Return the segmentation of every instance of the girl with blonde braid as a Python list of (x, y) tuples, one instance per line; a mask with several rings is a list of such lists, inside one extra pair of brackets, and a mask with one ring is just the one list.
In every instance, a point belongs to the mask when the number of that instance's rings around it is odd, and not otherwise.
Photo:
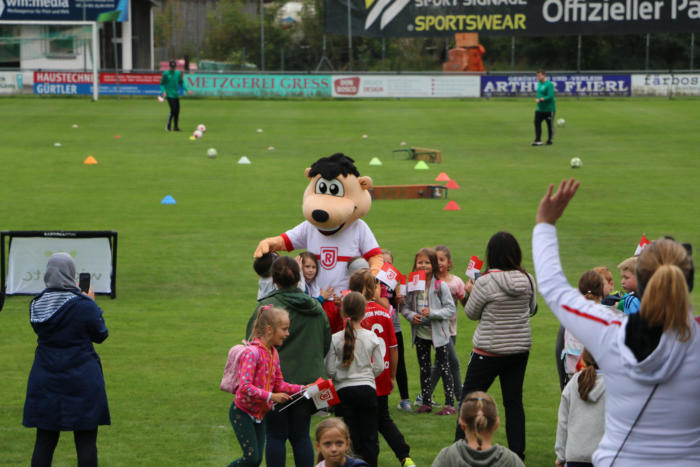
[(492, 397), (482, 391), (475, 391), (466, 395), (461, 406), (459, 416), (459, 423), (465, 434), (464, 438), (441, 450), (432, 465), (433, 467), (480, 466), (509, 467), (525, 467), (518, 455), (503, 446), (492, 443), (493, 436), (500, 423), (497, 407)]

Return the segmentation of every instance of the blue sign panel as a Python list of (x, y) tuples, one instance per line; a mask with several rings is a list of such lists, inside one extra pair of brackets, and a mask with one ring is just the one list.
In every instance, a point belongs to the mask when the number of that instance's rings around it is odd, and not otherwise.
[(128, 5), (126, 0), (0, 0), (0, 21), (112, 21), (128, 21)]
[[(576, 75), (553, 75), (547, 77), (554, 84), (557, 96), (630, 96), (631, 86), (631, 75), (584, 74)], [(536, 75), (526, 75), (481, 76), (481, 96), (486, 97), (511, 96), (536, 96), (537, 82)]]

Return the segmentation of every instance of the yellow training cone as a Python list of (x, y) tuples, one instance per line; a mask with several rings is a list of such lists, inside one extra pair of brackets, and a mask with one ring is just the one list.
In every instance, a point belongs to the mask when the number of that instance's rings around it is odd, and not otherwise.
[(91, 155), (90, 155), (84, 160), (84, 164), (87, 165), (94, 165), (98, 164), (98, 161)]

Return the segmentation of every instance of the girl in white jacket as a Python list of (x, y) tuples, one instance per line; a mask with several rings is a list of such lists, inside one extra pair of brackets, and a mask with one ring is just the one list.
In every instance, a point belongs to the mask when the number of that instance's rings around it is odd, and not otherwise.
[(574, 375), (563, 391), (559, 408), (555, 448), (557, 467), (592, 467), (591, 458), (604, 433), (605, 391), (605, 385), (603, 375), (599, 374), (597, 364), (589, 352), (584, 349), (581, 353), (581, 359), (586, 365), (584, 369)]
[(693, 317), (690, 305), (689, 290), (693, 280), (692, 260), (683, 246), (670, 239), (658, 240), (647, 246), (639, 257), (637, 272), (641, 309), (639, 313), (619, 318), (605, 308), (585, 299), (578, 290), (569, 285), (561, 267), (555, 223), (560, 217), (580, 184), (575, 180), (562, 181), (554, 196), (552, 184), (539, 204), (533, 236), (533, 256), (539, 288), (549, 307), (564, 326), (572, 330), (597, 361), (605, 377), (606, 391), (605, 433), (592, 459), (595, 466), (688, 467), (700, 465), (700, 332), (700, 323)]

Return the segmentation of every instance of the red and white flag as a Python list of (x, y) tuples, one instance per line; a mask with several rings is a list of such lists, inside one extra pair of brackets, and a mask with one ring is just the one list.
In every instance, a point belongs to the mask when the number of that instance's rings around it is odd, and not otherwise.
[(408, 293), (415, 291), (424, 291), (426, 287), (426, 273), (423, 269), (419, 271), (415, 271), (410, 273), (408, 278), (407, 289)]
[(634, 256), (639, 256), (645, 247), (651, 243), (646, 237), (644, 234), (643, 234), (635, 251)]
[(333, 382), (329, 379), (325, 380), (320, 377), (314, 384), (306, 389), (304, 396), (308, 399), (312, 399), (317, 409), (323, 409), (340, 403), (340, 399), (334, 387)]
[(395, 290), (398, 283), (400, 274), (399, 270), (395, 268), (392, 264), (385, 262), (381, 269), (377, 274), (376, 278), (387, 286), (390, 290)]
[(405, 275), (400, 275), (399, 280), (400, 283), (399, 288), (399, 294), (402, 296), (406, 296), (407, 290), (407, 279)]
[(471, 256), (470, 260), (467, 267), (465, 274), (473, 280), (471, 281), (475, 281), (477, 277), (477, 273), (480, 273), (481, 269), (483, 265), (483, 261), (478, 258), (478, 256)]

